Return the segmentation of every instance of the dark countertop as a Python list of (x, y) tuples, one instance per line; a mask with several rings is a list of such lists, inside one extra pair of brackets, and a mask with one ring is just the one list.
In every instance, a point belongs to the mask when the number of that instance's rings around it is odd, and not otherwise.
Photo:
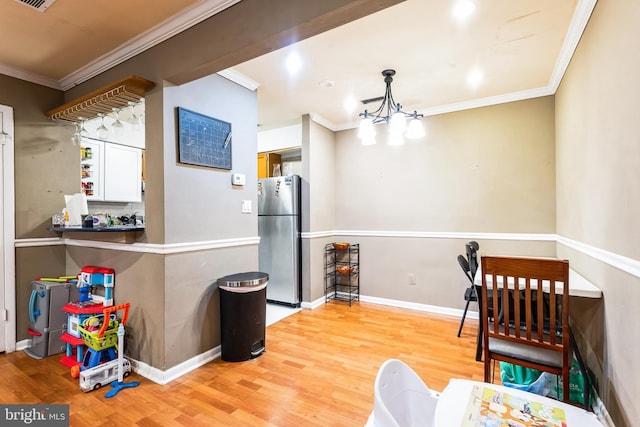
[(144, 231), (146, 227), (132, 226), (124, 226), (102, 227), (95, 227), (91, 228), (85, 227), (52, 227), (48, 228), (49, 231), (60, 232), (131, 232)]

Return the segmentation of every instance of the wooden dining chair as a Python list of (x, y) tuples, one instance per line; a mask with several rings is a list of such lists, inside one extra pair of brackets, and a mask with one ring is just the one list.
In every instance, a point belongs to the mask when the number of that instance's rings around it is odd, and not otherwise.
[(496, 308), (501, 294), (501, 315), (490, 318), (486, 303), (482, 308), (482, 314), (484, 354), (484, 382), (492, 382), (491, 362), (497, 360), (562, 376), (562, 397), (564, 402), (569, 402), (569, 375), (572, 359), (570, 349), (569, 310), (569, 263), (565, 260), (483, 256), (481, 260), (482, 282), (482, 299), (486, 302), (490, 291)]

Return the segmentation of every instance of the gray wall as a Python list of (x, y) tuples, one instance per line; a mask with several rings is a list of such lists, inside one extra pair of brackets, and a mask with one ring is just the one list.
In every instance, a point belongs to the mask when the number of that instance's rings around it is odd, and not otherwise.
[[(63, 102), (62, 92), (6, 76), (0, 74), (0, 104), (8, 105), (14, 108), (15, 184), (15, 234), (17, 239), (55, 237), (55, 233), (47, 231), (51, 223), (51, 215), (55, 212), (60, 212), (64, 206), (63, 194), (72, 194), (79, 190), (79, 177), (74, 171), (79, 170), (80, 158), (78, 149), (73, 149), (70, 142), (73, 127), (53, 123), (44, 116), (43, 112)], [(62, 245), (37, 247), (24, 247), (16, 249), (16, 340), (23, 340), (30, 337), (27, 332), (28, 322), (28, 304), (31, 288), (31, 282), (35, 277), (65, 275), (65, 250)]]
[[(637, 426), (640, 414), (637, 397), (640, 393), (640, 369), (636, 366), (640, 356), (640, 333), (637, 326), (640, 322), (640, 248), (637, 239), (640, 235), (640, 227), (637, 217), (640, 210), (640, 195), (638, 191), (640, 155), (639, 91), (640, 58), (637, 54), (640, 16), (640, 4), (636, 2), (599, 1), (596, 7), (556, 96), (557, 148), (557, 233), (569, 240), (558, 246), (558, 255), (571, 258), (580, 268), (584, 276), (600, 286), (605, 296), (599, 304), (581, 302), (580, 307), (580, 324), (574, 328), (586, 344), (583, 350), (598, 378), (600, 393), (617, 426)], [(620, 262), (621, 269), (601, 261), (608, 258)], [(576, 250), (576, 245), (587, 245), (580, 251)]]
[[(172, 243), (250, 237), (257, 237), (257, 183), (256, 156), (257, 150), (257, 100), (256, 93), (231, 82), (217, 75), (212, 75), (181, 86), (166, 87), (164, 93), (164, 145), (165, 243)], [(176, 110), (177, 106), (231, 123), (232, 129), (232, 170), (228, 170), (194, 166), (178, 163), (176, 145)], [(232, 186), (231, 173), (245, 174), (247, 186)], [(252, 214), (241, 214), (241, 200), (251, 200), (254, 207)]]
[[(165, 240), (167, 244), (249, 238), (257, 237), (257, 173), (256, 164), (257, 142), (257, 94), (215, 74), (180, 86), (167, 86), (164, 92), (165, 147), (164, 152)], [(220, 344), (218, 292), (215, 280), (228, 274), (258, 270), (258, 245), (247, 246), (199, 251), (167, 256), (165, 266), (166, 279), (164, 284), (166, 296), (164, 314), (166, 349), (166, 367), (173, 366)], [(178, 106), (231, 123), (233, 135), (232, 143), (232, 171), (181, 164), (177, 162), (176, 137), (176, 110)], [(231, 172), (245, 174), (247, 185), (240, 187), (231, 185)], [(254, 208), (251, 214), (241, 214), (241, 200), (251, 200)]]

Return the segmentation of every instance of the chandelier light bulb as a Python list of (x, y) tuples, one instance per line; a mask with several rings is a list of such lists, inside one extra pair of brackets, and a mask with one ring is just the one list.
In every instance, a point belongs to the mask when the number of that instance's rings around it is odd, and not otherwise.
[(358, 131), (358, 138), (362, 140), (369, 139), (374, 139), (376, 134), (374, 128), (373, 121), (370, 117), (366, 117), (361, 120)]
[(424, 137), (426, 134), (421, 120), (417, 118), (414, 118), (410, 120), (405, 136), (409, 139), (418, 139)]
[(400, 111), (400, 107), (398, 104), (397, 110), (391, 117), (389, 123), (388, 130), (390, 134), (402, 134), (406, 129), (406, 121), (405, 114)]

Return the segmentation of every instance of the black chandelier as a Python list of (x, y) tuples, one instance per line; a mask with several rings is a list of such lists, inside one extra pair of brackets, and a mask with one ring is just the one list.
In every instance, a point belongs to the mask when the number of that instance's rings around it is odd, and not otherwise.
[[(421, 120), (424, 114), (419, 114), (415, 110), (412, 114), (402, 111), (401, 104), (395, 102), (391, 90), (391, 84), (396, 71), (392, 69), (387, 69), (382, 72), (386, 86), (385, 93), (381, 104), (375, 111), (371, 112), (366, 110), (358, 115), (362, 117), (358, 132), (358, 136), (361, 140), (363, 145), (371, 145), (376, 143), (374, 125), (385, 121), (388, 125), (389, 138), (388, 145), (400, 145), (404, 143), (404, 135), (409, 139), (415, 139), (423, 137), (425, 133)], [(408, 124), (406, 119), (411, 119)]]

